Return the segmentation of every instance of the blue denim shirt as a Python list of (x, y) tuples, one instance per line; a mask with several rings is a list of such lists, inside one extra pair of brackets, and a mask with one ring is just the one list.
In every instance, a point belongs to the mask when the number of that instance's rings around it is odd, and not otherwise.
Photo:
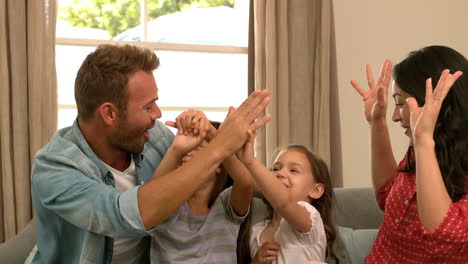
[[(122, 192), (115, 188), (113, 176), (88, 145), (75, 120), (73, 126), (59, 130), (48, 144), (37, 153), (32, 172), (32, 198), (36, 213), (38, 251), (33, 259), (33, 263), (111, 263), (113, 251), (114, 238), (147, 236), (150, 230), (146, 231), (139, 213), (137, 197), (138, 186)], [(143, 154), (133, 155), (140, 184), (149, 181), (174, 138), (173, 133), (158, 120), (155, 127), (150, 130), (150, 140), (145, 143)]]

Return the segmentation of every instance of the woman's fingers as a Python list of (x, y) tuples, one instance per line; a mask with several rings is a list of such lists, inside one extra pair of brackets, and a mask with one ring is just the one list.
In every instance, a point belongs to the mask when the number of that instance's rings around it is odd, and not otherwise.
[(385, 91), (382, 87), (378, 88), (377, 93), (377, 104), (381, 105), (379, 106), (384, 106), (386, 101), (385, 98)]
[(350, 82), (353, 88), (363, 97), (365, 96), (366, 92), (365, 90), (360, 87), (360, 86), (356, 81), (352, 80)]
[(388, 89), (391, 80), (392, 74), (392, 65), (391, 61), (387, 59), (388, 60), (385, 60), (383, 67), (383, 73), (382, 82), (378, 82), (386, 89)]
[[(369, 89), (373, 89), (371, 88), (375, 87), (375, 84), (373, 76), (372, 71), (370, 64), (366, 64), (366, 76), (368, 84)], [(380, 82), (380, 77), (379, 75), (379, 81), (377, 82)], [(382, 67), (381, 72), (383, 68), (384, 67)]]
[(450, 71), (446, 68), (442, 73), (440, 78), (435, 89), (434, 90), (432, 84), (432, 80), (430, 77), (426, 82), (426, 102), (432, 102), (435, 100), (440, 103), (443, 101), (453, 85), (458, 79), (464, 73), (460, 71), (455, 72), (454, 74), (450, 74)]
[[(430, 99), (439, 100), (437, 101), (442, 101), (443, 99), (444, 94), (444, 90), (447, 88), (445, 84), (446, 84), (447, 78), (448, 78), (450, 74), (448, 69), (445, 69), (442, 73), (437, 84), (435, 89), (431, 93)], [(426, 97), (428, 93), (427, 89), (427, 85), (426, 87)], [(431, 87), (432, 89), (432, 85), (431, 83)]]

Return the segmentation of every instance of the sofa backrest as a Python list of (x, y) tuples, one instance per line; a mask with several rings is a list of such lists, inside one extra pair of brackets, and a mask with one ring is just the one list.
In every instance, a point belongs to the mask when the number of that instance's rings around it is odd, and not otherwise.
[[(369, 187), (362, 188), (334, 188), (336, 199), (336, 203), (334, 213), (336, 225), (356, 229), (378, 229), (383, 218), (383, 213), (377, 205), (374, 194), (373, 189)], [(263, 201), (258, 198), (254, 198), (252, 212), (253, 210), (252, 223), (254, 224), (264, 220), (267, 214), (267, 208)]]
[(383, 213), (378, 206), (375, 197), (373, 189), (369, 187), (365, 187), (363, 188), (335, 188), (334, 190), (336, 198), (335, 215), (335, 225), (340, 226), (356, 229), (377, 229), (379, 228), (383, 218)]

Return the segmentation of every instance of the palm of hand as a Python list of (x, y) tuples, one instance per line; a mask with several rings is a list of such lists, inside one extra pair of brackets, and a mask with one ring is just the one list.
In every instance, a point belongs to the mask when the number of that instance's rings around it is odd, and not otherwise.
[(245, 163), (254, 158), (253, 150), (249, 143), (250, 142), (246, 142), (242, 148), (236, 153), (237, 158), (242, 162)]
[(370, 91), (363, 96), (364, 106), (364, 111), (366, 119), (369, 122), (373, 120), (382, 110), (378, 107), (377, 103), (376, 92), (373, 93)]
[(410, 109), (410, 124), (414, 143), (416, 144), (421, 138), (432, 138), (439, 113), (444, 99), (455, 82), (462, 74), (462, 72), (458, 71), (453, 74), (450, 74), (449, 70), (444, 70), (435, 89), (432, 89), (432, 80), (428, 79), (426, 82), (426, 91), (425, 106), (419, 107), (415, 99), (411, 97), (407, 99)]
[(242, 162), (245, 164), (249, 163), (255, 158), (254, 155), (254, 143), (256, 135), (256, 133), (251, 131), (248, 132), (248, 137), (246, 141), (242, 147), (236, 154), (237, 158)]
[(379, 77), (377, 84), (375, 84), (372, 73), (371, 67), (368, 65), (366, 65), (366, 71), (368, 83), (368, 89), (367, 91), (360, 87), (360, 86), (355, 80), (351, 81), (351, 84), (360, 95), (363, 99), (364, 103), (364, 112), (366, 119), (369, 123), (378, 119), (385, 118), (386, 114), (387, 104), (387, 99), (388, 89), (390, 82), (392, 65), (390, 61), (386, 60), (383, 65), (380, 72)]

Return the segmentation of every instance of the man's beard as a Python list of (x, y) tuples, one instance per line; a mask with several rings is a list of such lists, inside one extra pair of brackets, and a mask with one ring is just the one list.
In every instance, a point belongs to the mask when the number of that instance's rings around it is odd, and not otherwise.
[(146, 127), (129, 129), (128, 120), (126, 114), (120, 118), (120, 121), (117, 127), (116, 133), (111, 137), (111, 144), (122, 150), (132, 153), (139, 153), (143, 152), (145, 140), (141, 140), (144, 138), (144, 133), (148, 128)]

